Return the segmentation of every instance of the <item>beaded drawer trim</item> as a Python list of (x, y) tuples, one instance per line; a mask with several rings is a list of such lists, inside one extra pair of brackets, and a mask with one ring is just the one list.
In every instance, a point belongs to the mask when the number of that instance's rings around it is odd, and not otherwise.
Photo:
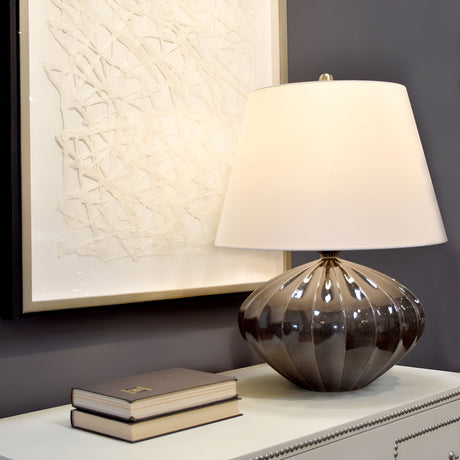
[(460, 422), (460, 416), (458, 416), (439, 423), (425, 428), (418, 431), (399, 438), (395, 440), (394, 449), (394, 459), (396, 460), (398, 457), (399, 445), (404, 442), (408, 441), (415, 438), (437, 430), (455, 423)]
[[(323, 443), (340, 438), (351, 433), (356, 433), (365, 429), (377, 426), (385, 423), (390, 422), (416, 412), (439, 405), (447, 401), (456, 399), (460, 397), (460, 389), (443, 396), (429, 400), (423, 403), (417, 404), (408, 408), (393, 412), (377, 418), (341, 429), (313, 439), (304, 441), (281, 448), (250, 458), (250, 460), (268, 460), (276, 458), (280, 458), (285, 455), (290, 454), (309, 448), (316, 447)], [(400, 438), (394, 442), (400, 444), (404, 438)], [(460, 420), (459, 416), (459, 420), (453, 419), (452, 424)], [(442, 428), (440, 426), (432, 429)], [(397, 452), (396, 446), (394, 451)], [(397, 459), (397, 455), (393, 458)]]

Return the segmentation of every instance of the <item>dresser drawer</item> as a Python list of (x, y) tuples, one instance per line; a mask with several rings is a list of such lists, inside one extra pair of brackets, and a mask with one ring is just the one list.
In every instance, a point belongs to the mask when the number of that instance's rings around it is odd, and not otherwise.
[(460, 455), (460, 399), (444, 404), (374, 428), (338, 440), (298, 454), (291, 457), (299, 460), (303, 459), (308, 460), (360, 459), (371, 458), (377, 460), (412, 460), (416, 459), (437, 460), (453, 460), (456, 455)]

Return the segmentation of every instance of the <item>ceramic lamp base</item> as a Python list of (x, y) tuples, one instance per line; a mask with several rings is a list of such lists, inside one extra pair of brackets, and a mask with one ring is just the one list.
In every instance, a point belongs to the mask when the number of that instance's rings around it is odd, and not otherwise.
[(265, 362), (290, 381), (309, 390), (322, 391), (341, 391), (356, 390), (370, 383), (398, 362), (418, 341), (424, 329), (424, 314), (419, 300), (406, 288), (393, 279), (370, 268), (340, 259), (333, 253), (324, 252), (319, 260), (292, 269), (274, 278), (258, 288), (248, 297), (241, 307), (239, 315), (239, 327), (243, 336)]

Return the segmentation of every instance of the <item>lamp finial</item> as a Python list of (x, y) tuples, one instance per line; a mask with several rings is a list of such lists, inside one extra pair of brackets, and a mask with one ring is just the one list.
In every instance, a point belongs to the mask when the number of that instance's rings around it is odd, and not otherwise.
[(332, 75), (327, 73), (320, 74), (319, 81), (330, 81), (334, 80), (333, 76)]

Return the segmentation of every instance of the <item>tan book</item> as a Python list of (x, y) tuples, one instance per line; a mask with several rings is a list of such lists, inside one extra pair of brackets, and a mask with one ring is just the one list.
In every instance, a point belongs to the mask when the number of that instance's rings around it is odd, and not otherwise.
[(73, 427), (123, 440), (130, 442), (136, 442), (155, 437), (234, 417), (239, 416), (238, 398), (233, 399), (171, 414), (135, 422), (129, 422), (92, 413), (75, 409), (71, 411), (71, 423)]
[(231, 399), (237, 397), (236, 378), (229, 376), (182, 368), (172, 368), (153, 372), (134, 375), (72, 389), (71, 396), (72, 405), (78, 409), (94, 412), (131, 421), (136, 421), (209, 404)]

